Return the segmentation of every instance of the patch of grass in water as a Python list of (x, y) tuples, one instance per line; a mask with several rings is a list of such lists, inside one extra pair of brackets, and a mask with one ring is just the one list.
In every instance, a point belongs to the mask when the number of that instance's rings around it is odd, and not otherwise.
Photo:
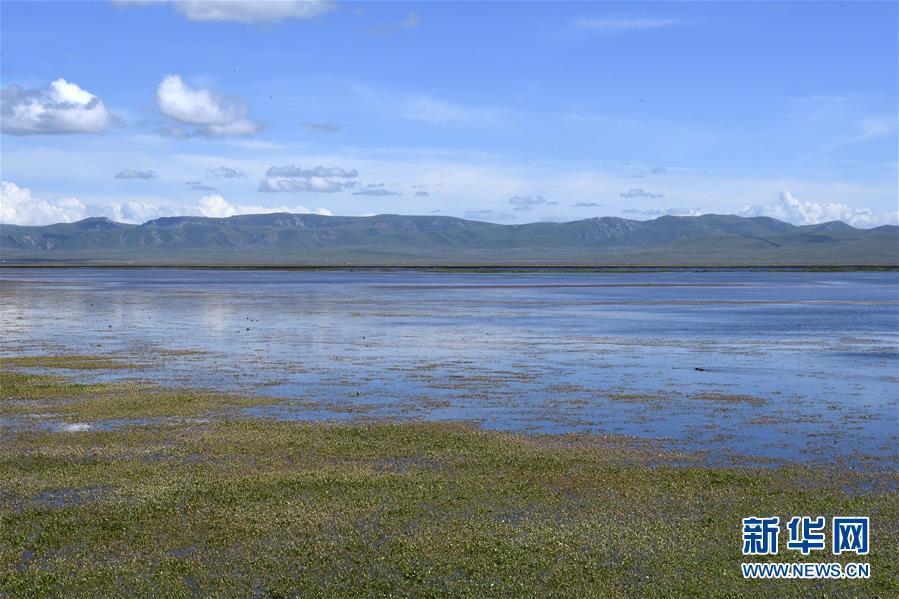
[(131, 366), (113, 356), (93, 355), (50, 355), (46, 356), (21, 356), (0, 358), (0, 368), (9, 368), (13, 367), (24, 368), (47, 368), (81, 370), (114, 370), (131, 368)]
[(252, 397), (190, 389), (169, 390), (144, 383), (121, 382), (107, 383), (75, 383), (65, 378), (0, 370), (0, 413), (7, 415), (25, 415), (37, 412), (58, 417), (82, 420), (130, 419), (200, 416), (210, 412), (234, 411), (241, 408), (277, 402), (272, 398)]
[(755, 406), (762, 406), (766, 403), (764, 399), (759, 397), (747, 395), (715, 393), (700, 393), (689, 396), (692, 400), (698, 400), (707, 401), (725, 404), (745, 404)]

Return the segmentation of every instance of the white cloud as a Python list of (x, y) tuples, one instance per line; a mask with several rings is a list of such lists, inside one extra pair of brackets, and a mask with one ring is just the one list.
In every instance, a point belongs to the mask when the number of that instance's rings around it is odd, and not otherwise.
[(223, 218), (243, 214), (278, 213), (282, 212), (306, 214), (312, 213), (327, 216), (332, 216), (332, 212), (325, 208), (319, 208), (313, 211), (301, 205), (290, 207), (285, 206), (271, 207), (248, 205), (235, 205), (230, 203), (220, 195), (215, 194), (202, 197), (198, 203), (198, 211), (202, 216), (216, 218)]
[(228, 202), (220, 195), (209, 195), (201, 198), (198, 203), (199, 210), (202, 215), (206, 217), (221, 218), (232, 216), (238, 214), (237, 208)]
[(17, 135), (82, 133), (100, 134), (117, 122), (99, 97), (61, 78), (54, 81), (46, 88), (34, 90), (27, 90), (15, 85), (3, 89), (1, 98), (2, 132)]
[(156, 0), (113, 0), (115, 4), (125, 7), (134, 6), (145, 6), (153, 4), (170, 4), (188, 20), (206, 22), (225, 21), (251, 23), (275, 23), (290, 19), (310, 19), (315, 18), (336, 8), (334, 2), (322, 0)]
[(290, 19), (308, 19), (315, 18), (334, 9), (335, 3), (316, 0), (253, 0), (249, 1), (227, 0), (182, 0), (174, 3), (175, 8), (187, 18), (194, 21), (228, 21), (252, 23), (272, 23)]
[(798, 225), (807, 225), (833, 221), (841, 221), (854, 226), (868, 227), (886, 224), (895, 224), (899, 216), (896, 212), (876, 214), (871, 210), (866, 208), (853, 208), (844, 204), (834, 203), (819, 203), (803, 201), (796, 198), (788, 191), (783, 190), (776, 201), (768, 204), (762, 205), (747, 206), (736, 212), (741, 216), (766, 216)]
[(269, 168), (264, 179), (260, 183), (258, 190), (265, 192), (289, 192), (302, 191), (326, 193), (332, 193), (355, 187), (358, 183), (354, 180), (358, 175), (357, 170), (348, 170), (337, 167), (325, 167), (319, 166), (309, 169), (290, 165), (288, 166), (273, 166)]
[(157, 104), (161, 113), (179, 124), (194, 127), (194, 133), (217, 136), (237, 135), (242, 136), (250, 135), (260, 130), (262, 125), (247, 118), (248, 109), (241, 99), (222, 95), (205, 88), (194, 89), (185, 84), (179, 75), (166, 75), (159, 84), (157, 90)]
[(117, 222), (133, 224), (140, 224), (150, 220), (166, 216), (173, 216), (177, 213), (170, 207), (162, 207), (139, 201), (127, 201), (106, 204), (88, 205), (86, 212), (88, 216), (103, 216)]
[(624, 17), (587, 17), (577, 19), (573, 22), (573, 26), (577, 29), (607, 32), (632, 31), (647, 30), (663, 28), (679, 25), (680, 21), (668, 18)]
[(72, 197), (63, 197), (50, 200), (46, 200), (32, 197), (30, 189), (22, 188), (11, 182), (4, 181), (0, 183), (0, 222), (6, 224), (29, 225), (41, 225), (65, 222), (72, 222), (85, 218), (86, 207), (79, 199)]
[(194, 215), (219, 218), (243, 214), (257, 214), (283, 212), (306, 214), (312, 213), (331, 217), (332, 212), (325, 208), (309, 209), (302, 205), (273, 207), (250, 205), (234, 205), (225, 200), (221, 195), (215, 194), (202, 197), (195, 206), (179, 207), (159, 206), (139, 201), (128, 201), (86, 205), (76, 197), (64, 197), (48, 200), (33, 197), (30, 189), (17, 187), (13, 182), (1, 181), (0, 186), (0, 224), (43, 225), (72, 222), (91, 217), (106, 217), (117, 222), (133, 224), (141, 224), (147, 221), (165, 216)]

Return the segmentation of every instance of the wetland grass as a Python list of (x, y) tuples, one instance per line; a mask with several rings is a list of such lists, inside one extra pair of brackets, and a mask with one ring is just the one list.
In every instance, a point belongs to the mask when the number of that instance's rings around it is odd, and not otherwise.
[[(556, 596), (836, 595), (896, 597), (899, 592), (899, 510), (895, 474), (810, 466), (713, 468), (649, 444), (602, 436), (528, 436), (486, 431), (459, 424), (373, 422), (342, 424), (274, 421), (241, 417), (241, 408), (272, 400), (126, 383), (80, 384), (66, 379), (8, 369), (0, 372), (0, 414), (9, 420), (35, 418), (75, 419), (88, 426), (61, 433), (36, 426), (11, 427), (0, 436), (0, 596), (186, 596), (190, 595), (319, 596)], [(806, 515), (870, 515), (872, 524), (871, 579), (856, 581), (745, 581), (740, 574), (740, 519), (748, 514)], [(152, 419), (143, 424), (107, 429), (91, 426), (112, 419)], [(788, 560), (822, 561), (792, 553)]]

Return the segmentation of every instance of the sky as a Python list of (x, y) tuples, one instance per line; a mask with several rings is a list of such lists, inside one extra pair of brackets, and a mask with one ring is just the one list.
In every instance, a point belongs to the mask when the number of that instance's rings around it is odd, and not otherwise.
[(897, 3), (833, 2), (563, 3), (163, 1), (0, 2), (0, 117), (0, 222), (44, 225), (100, 215), (132, 224), (167, 215), (229, 216), (234, 214), (282, 211), (343, 215), (400, 214), (446, 215), (508, 224), (612, 216), (645, 220), (663, 215), (728, 214), (773, 217), (799, 225), (841, 220), (862, 228), (897, 223)]

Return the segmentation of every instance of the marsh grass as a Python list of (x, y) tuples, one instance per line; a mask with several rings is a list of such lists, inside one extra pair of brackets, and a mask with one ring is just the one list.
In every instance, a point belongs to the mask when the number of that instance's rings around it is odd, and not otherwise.
[(111, 370), (128, 369), (130, 365), (114, 357), (98, 355), (67, 355), (63, 356), (52, 355), (0, 357), (0, 368), (42, 368), (84, 370)]
[[(356, 424), (285, 422), (239, 417), (235, 409), (265, 400), (194, 391), (175, 391), (124, 383), (88, 385), (45, 376), (8, 372), (0, 374), (1, 404), (22, 416), (38, 402), (43, 413), (91, 422), (111, 418), (163, 417), (144, 426), (66, 433), (22, 429), (0, 440), (0, 596), (167, 596), (206, 595), (303, 596), (538, 596), (850, 595), (895, 597), (898, 591), (899, 510), (895, 474), (796, 465), (777, 468), (708, 468), (650, 444), (597, 436), (529, 436), (485, 431), (459, 424), (369, 422)], [(872, 579), (864, 581), (745, 581), (740, 574), (740, 518), (756, 515), (870, 515), (872, 524)], [(849, 561), (853, 558), (781, 552), (779, 560)]]
[(232, 412), (236, 409), (276, 402), (273, 398), (250, 397), (191, 389), (170, 390), (138, 382), (76, 383), (64, 377), (36, 375), (15, 371), (1, 371), (0, 376), (0, 414), (19, 414), (36, 411), (61, 417), (83, 420), (103, 420), (203, 416), (210, 412), (220, 414), (224, 411)]

